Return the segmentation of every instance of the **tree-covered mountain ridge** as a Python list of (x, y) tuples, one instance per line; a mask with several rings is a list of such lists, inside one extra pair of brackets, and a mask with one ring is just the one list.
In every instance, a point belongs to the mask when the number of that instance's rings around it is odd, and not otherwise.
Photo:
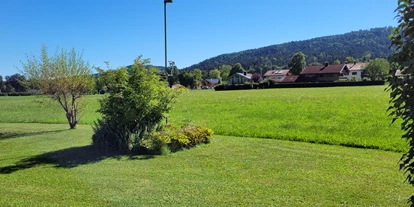
[(389, 36), (391, 32), (392, 27), (384, 27), (380, 28), (374, 28), (367, 30), (363, 30), (355, 31), (339, 35), (334, 35), (314, 38), (307, 40), (295, 41), (263, 47), (255, 49), (251, 49), (227, 54), (223, 54), (203, 61), (183, 69), (186, 70), (192, 70), (196, 68), (209, 71), (215, 68), (219, 68), (224, 64), (232, 65), (239, 62), (246, 70), (255, 71), (265, 71), (271, 69), (286, 67), (290, 62), (293, 55), (298, 52), (304, 53), (306, 57), (306, 61), (307, 65), (313, 65), (327, 63), (333, 63), (339, 61), (343, 63), (346, 57), (352, 57), (360, 61), (367, 61), (376, 58), (386, 58), (392, 53), (392, 49), (389, 48), (390, 44)]

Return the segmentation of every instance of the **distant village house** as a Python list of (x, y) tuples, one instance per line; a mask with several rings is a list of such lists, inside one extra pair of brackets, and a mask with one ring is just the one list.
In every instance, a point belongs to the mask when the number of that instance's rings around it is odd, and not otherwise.
[(220, 81), (218, 80), (220, 79), (206, 79), (202, 81), (201, 80), (199, 87), (200, 88), (204, 89), (213, 88), (217, 85), (218, 85)]
[(329, 65), (327, 62), (325, 65), (313, 66), (308, 66), (301, 72), (300, 77), (300, 81), (303, 82), (328, 82), (345, 81), (349, 80), (345, 77), (348, 76), (350, 72), (347, 65), (345, 64), (341, 64)]
[(285, 69), (283, 70), (270, 70), (265, 73), (264, 76), (265, 79), (272, 80), (277, 83), (282, 82), (287, 76), (291, 75), (290, 69)]
[(228, 84), (232, 85), (235, 84), (243, 84), (247, 82), (251, 82), (251, 78), (252, 74), (248, 74), (245, 72), (243, 73), (238, 73), (234, 74), (228, 78)]
[(348, 80), (362, 81), (364, 73), (364, 69), (366, 65), (366, 63), (359, 63), (353, 62), (355, 63), (347, 64), (347, 66), (349, 70), (350, 71), (348, 75), (345, 75), (345, 78), (346, 76)]

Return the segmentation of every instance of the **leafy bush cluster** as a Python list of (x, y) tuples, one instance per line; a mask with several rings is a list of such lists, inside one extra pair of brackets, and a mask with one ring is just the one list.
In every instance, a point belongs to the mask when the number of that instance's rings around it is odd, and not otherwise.
[(190, 124), (190, 125), (185, 126), (180, 129), (176, 129), (169, 124), (166, 129), (149, 133), (145, 138), (140, 141), (140, 145), (144, 147), (153, 154), (162, 154), (169, 151), (174, 152), (184, 149), (190, 148), (200, 144), (206, 144), (210, 142), (213, 136), (213, 130), (203, 127), (198, 127), (194, 125)]
[(92, 138), (93, 144), (98, 146), (107, 150), (114, 150), (121, 153), (141, 153), (144, 149), (141, 145), (141, 141), (150, 134), (159, 130), (161, 121), (165, 118), (166, 113), (171, 109), (171, 104), (175, 98), (186, 89), (178, 89), (174, 90), (167, 87), (167, 83), (161, 80), (156, 69), (146, 69), (145, 64), (148, 60), (141, 60), (139, 56), (130, 68), (124, 68), (106, 71), (103, 75), (107, 80), (109, 92), (100, 102), (101, 108), (97, 111), (102, 114), (102, 118), (95, 125), (94, 129), (95, 133)]

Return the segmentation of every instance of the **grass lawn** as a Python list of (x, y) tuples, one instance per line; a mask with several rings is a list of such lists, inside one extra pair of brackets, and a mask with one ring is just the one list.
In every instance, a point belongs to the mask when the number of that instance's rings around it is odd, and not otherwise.
[[(320, 88), (285, 89), (226, 91), (216, 92), (212, 90), (205, 90), (191, 91), (181, 96), (173, 106), (169, 120), (175, 125), (180, 125), (183, 120), (189, 119), (197, 124), (206, 126), (214, 130), (215, 134), (231, 136), (268, 138), (357, 147), (379, 149), (400, 152), (406, 151), (406, 143), (400, 138), (402, 134), (398, 121), (394, 125), (390, 125), (392, 119), (387, 114), (389, 94), (383, 91), (385, 86), (367, 86), (365, 87), (342, 87)], [(44, 97), (0, 97), (0, 105), (2, 109), (0, 116), (0, 122), (7, 123), (66, 123), (64, 114), (57, 103)], [(80, 124), (92, 124), (100, 116), (96, 111), (99, 107), (97, 100), (101, 96), (85, 96), (84, 111)]]
[(68, 130), (65, 124), (16, 124), (2, 123), (0, 129), (0, 206), (272, 206), (407, 206), (406, 200), (412, 193), (411, 186), (403, 183), (404, 177), (398, 170), (398, 160), (402, 153), (295, 142), (266, 139), (241, 138), (225, 136), (216, 136), (212, 143), (166, 156), (146, 157), (131, 157), (101, 154), (90, 147), (92, 131), (89, 125), (81, 125), (75, 130)]

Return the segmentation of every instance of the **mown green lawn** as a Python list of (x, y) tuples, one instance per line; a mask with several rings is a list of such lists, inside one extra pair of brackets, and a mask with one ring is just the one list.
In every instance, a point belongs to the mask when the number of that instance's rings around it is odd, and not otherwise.
[(401, 138), (402, 132), (398, 122), (391, 126), (391, 119), (386, 111), (388, 107), (389, 94), (384, 91), (385, 86), (372, 86), (368, 87), (345, 87), (286, 89), (252, 90), (226, 91), (217, 92), (213, 91), (193, 91), (183, 96), (175, 106), (171, 114), (173, 123), (188, 118), (198, 123), (203, 124), (214, 129), (217, 134), (246, 137), (258, 137), (311, 142), (388, 150), (399, 151), (406, 151), (406, 144)]
[[(340, 87), (322, 88), (280, 89), (225, 91), (216, 92), (212, 90), (191, 91), (181, 96), (173, 106), (169, 120), (175, 125), (179, 125), (185, 120), (190, 120), (197, 124), (206, 126), (213, 129), (216, 134), (230, 136), (268, 138), (357, 147), (369, 148), (402, 152), (406, 150), (406, 143), (400, 138), (402, 133), (398, 122), (392, 125), (386, 111), (388, 107), (389, 94), (383, 91), (385, 86), (370, 86), (368, 87)], [(0, 122), (7, 123), (66, 123), (64, 114), (56, 103), (44, 97), (0, 97)], [(85, 96), (85, 111), (80, 122), (82, 124), (92, 124), (100, 116), (96, 111), (99, 107), (97, 100), (101, 96)]]
[(403, 182), (404, 176), (397, 170), (400, 153), (377, 150), (348, 148), (346, 147), (264, 139), (241, 138), (224, 136), (216, 136), (212, 143), (166, 156), (146, 157), (132, 157), (102, 154), (90, 147), (92, 131), (89, 125), (79, 125), (77, 130), (67, 130), (67, 126), (62, 124), (1, 123), (0, 131), (0, 206), (407, 206), (406, 200), (412, 193), (412, 188)]

